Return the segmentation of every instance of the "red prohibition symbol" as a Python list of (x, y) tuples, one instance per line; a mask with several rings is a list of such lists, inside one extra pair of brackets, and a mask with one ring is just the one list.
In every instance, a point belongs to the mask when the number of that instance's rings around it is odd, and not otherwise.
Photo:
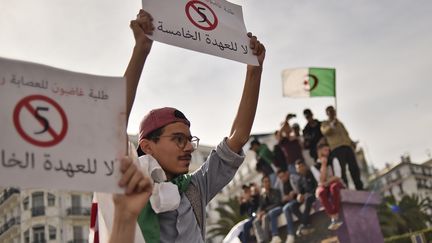
[(191, 22), (192, 24), (201, 29), (209, 31), (215, 29), (218, 23), (218, 20), (216, 15), (214, 11), (206, 4), (200, 1), (192, 0), (187, 3), (185, 7), (185, 11), (188, 18)]
[[(13, 116), (13, 121), (17, 131), (22, 138), (31, 144), (41, 147), (50, 147), (55, 145), (61, 142), (65, 136), (67, 132), (68, 126), (67, 118), (65, 113), (59, 104), (50, 98), (42, 95), (30, 95), (20, 100), (17, 104), (14, 109)], [(60, 131), (55, 131), (51, 125), (50, 126), (50, 121), (41, 114), (42, 113), (50, 111), (50, 105), (54, 108), (52, 112), (57, 112), (61, 119), (61, 126)], [(35, 126), (42, 126), (41, 130), (36, 132), (30, 133), (24, 130), (22, 123), (23, 116), (22, 115), (23, 112), (29, 112), (32, 117), (30, 122), (39, 123)], [(49, 140), (41, 140), (39, 135), (44, 133), (48, 133), (52, 139)], [(38, 106), (34, 107), (30, 102), (43, 102), (48, 105), (42, 106)]]

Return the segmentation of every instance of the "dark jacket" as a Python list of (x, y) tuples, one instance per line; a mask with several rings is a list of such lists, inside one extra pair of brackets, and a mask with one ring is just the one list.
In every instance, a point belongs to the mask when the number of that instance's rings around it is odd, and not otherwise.
[(256, 196), (251, 196), (250, 200), (246, 202), (240, 204), (240, 214), (242, 215), (246, 214), (250, 217), (252, 217), (254, 212), (255, 213), (256, 213), (258, 209), (259, 205), (259, 201), (260, 197), (259, 195), (254, 195)]
[(272, 209), (278, 206), (280, 206), (281, 202), (281, 194), (279, 190), (271, 188), (269, 192), (267, 193), (261, 194), (259, 204), (259, 209), (264, 211), (267, 212)]
[(312, 158), (317, 159), (317, 151), (316, 146), (319, 141), (323, 136), (323, 135), (320, 128), (321, 126), (321, 122), (315, 119), (316, 125), (312, 126), (308, 123), (303, 130), (304, 143), (304, 147), (309, 150), (309, 152)]
[(293, 186), (294, 184), (296, 188), (295, 188), (298, 193), (303, 194), (309, 193), (310, 194), (314, 195), (317, 187), (317, 182), (314, 177), (311, 171), (309, 169), (306, 174), (307, 175), (300, 175), (292, 176), (293, 180)]

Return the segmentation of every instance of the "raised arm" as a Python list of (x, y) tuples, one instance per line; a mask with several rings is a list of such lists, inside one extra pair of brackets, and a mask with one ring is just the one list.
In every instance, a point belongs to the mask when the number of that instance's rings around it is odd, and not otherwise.
[[(127, 156), (121, 160), (120, 170), (123, 174), (118, 185), (125, 188), (125, 194), (113, 194), (113, 200), (115, 208), (114, 213), (113, 224), (109, 238), (109, 243), (133, 242), (135, 237), (136, 223), (138, 215), (147, 203), (152, 192), (152, 184), (149, 178), (144, 176), (143, 172), (139, 169), (138, 165), (134, 163), (131, 156)], [(148, 55), (151, 49), (152, 41), (145, 34), (151, 35), (154, 29), (152, 22), (152, 17), (141, 9), (136, 19), (131, 21), (130, 26), (133, 32), (135, 40), (135, 46), (129, 63), (124, 76), (127, 82), (126, 88), (127, 106), (127, 120), (128, 120), (132, 107), (141, 73)]]
[(146, 36), (146, 34), (150, 35), (153, 33), (154, 27), (152, 21), (152, 17), (148, 13), (141, 9), (138, 14), (136, 19), (130, 22), (130, 28), (132, 29), (135, 40), (135, 44), (132, 55), (124, 76), (127, 81), (127, 119), (131, 111), (135, 96), (139, 80), (147, 57), (150, 52), (153, 41)]
[(250, 40), (250, 47), (253, 52), (258, 58), (259, 66), (248, 65), (243, 92), (237, 114), (234, 120), (230, 134), (228, 138), (227, 143), (231, 150), (236, 152), (240, 152), (242, 148), (247, 142), (249, 138), (255, 115), (258, 101), (261, 78), (261, 76), (263, 69), (263, 63), (265, 56), (265, 47), (257, 39), (257, 38), (250, 33), (248, 33)]

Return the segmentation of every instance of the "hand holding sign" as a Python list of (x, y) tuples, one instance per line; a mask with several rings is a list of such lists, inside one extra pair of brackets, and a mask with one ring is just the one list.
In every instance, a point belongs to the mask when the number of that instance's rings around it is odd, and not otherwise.
[(130, 23), (130, 28), (132, 29), (136, 43), (142, 46), (147, 53), (150, 52), (150, 51), (153, 41), (146, 36), (147, 35), (152, 35), (154, 30), (154, 27), (152, 22), (153, 20), (152, 16), (148, 13), (141, 9), (137, 15), (137, 16), (136, 20), (132, 20)]
[(258, 61), (261, 68), (262, 66), (265, 58), (265, 54), (266, 50), (263, 44), (262, 45), (255, 35), (254, 37), (253, 35), (250, 31), (247, 35), (250, 39), (250, 47), (254, 55), (255, 55), (258, 57)]
[(120, 171), (122, 172), (122, 176), (119, 182), (119, 186), (125, 188), (125, 194), (119, 194), (113, 195), (114, 199), (114, 203), (119, 207), (137, 216), (139, 214), (146, 203), (152, 192), (152, 182), (148, 176), (144, 175), (138, 164), (133, 162), (132, 157), (125, 157), (121, 160)]

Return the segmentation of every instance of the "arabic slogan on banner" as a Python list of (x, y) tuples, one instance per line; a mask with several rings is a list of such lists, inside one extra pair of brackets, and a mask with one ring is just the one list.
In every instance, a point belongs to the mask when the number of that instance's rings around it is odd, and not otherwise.
[(243, 19), (242, 7), (223, 0), (216, 1), (212, 0), (142, 0), (143, 9), (152, 15), (155, 30), (150, 38), (157, 41), (168, 44), (217, 56), (253, 65), (258, 65), (257, 57), (251, 52), (249, 45), (250, 40), (247, 36), (246, 28)]
[(119, 159), (126, 154), (126, 111), (125, 82), (123, 78), (104, 77), (70, 72), (42, 65), (0, 58), (0, 124), (0, 187), (17, 186), (25, 188), (45, 188), (87, 191), (120, 192), (117, 183), (119, 174), (118, 169)]

